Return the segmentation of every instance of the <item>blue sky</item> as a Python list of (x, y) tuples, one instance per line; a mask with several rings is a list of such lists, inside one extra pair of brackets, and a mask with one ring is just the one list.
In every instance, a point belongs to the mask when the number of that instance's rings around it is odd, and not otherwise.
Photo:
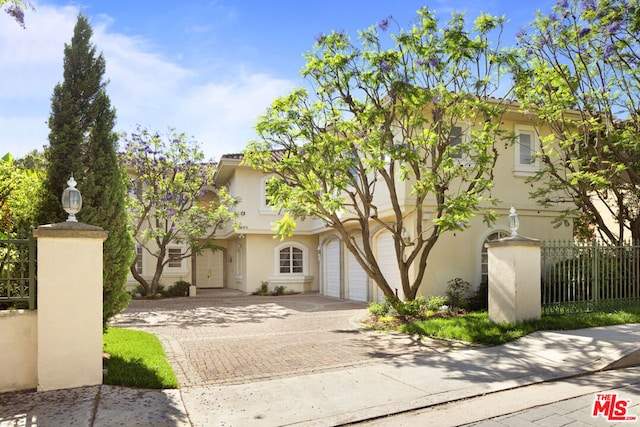
[(304, 84), (298, 73), (304, 66), (303, 54), (311, 49), (316, 35), (342, 29), (355, 38), (358, 30), (374, 25), (390, 15), (403, 27), (408, 28), (416, 15), (415, 11), (425, 5), (437, 12), (442, 22), (446, 22), (452, 10), (466, 11), (470, 20), (482, 12), (508, 16), (509, 22), (502, 42), (512, 44), (516, 31), (532, 21), (537, 9), (549, 12), (554, 1), (487, 0), (483, 1), (442, 0), (432, 1), (398, 0), (187, 0), (182, 2), (158, 0), (88, 0), (82, 1), (32, 1), (36, 10), (26, 12), (26, 29), (22, 29), (4, 13), (0, 13), (0, 156), (9, 151), (18, 157), (47, 145), (50, 98), (55, 84), (61, 81), (64, 43), (70, 43), (78, 11), (88, 17), (94, 31), (93, 42), (106, 58), (107, 91), (118, 114), (116, 131), (131, 132), (138, 123), (152, 130), (165, 131), (169, 126), (192, 136), (200, 143), (207, 157), (217, 161), (222, 154), (240, 152), (254, 135), (253, 128), (257, 118), (274, 99)]

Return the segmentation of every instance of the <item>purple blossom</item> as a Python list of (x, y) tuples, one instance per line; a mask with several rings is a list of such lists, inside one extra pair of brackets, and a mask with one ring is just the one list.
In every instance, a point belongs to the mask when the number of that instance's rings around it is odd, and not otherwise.
[(516, 34), (516, 38), (519, 40), (525, 37), (526, 35), (526, 30), (524, 27), (520, 27)]
[(568, 8), (569, 6), (568, 0), (558, 0), (557, 2), (557, 6), (564, 9)]
[(587, 27), (586, 28), (582, 28), (579, 33), (579, 37), (584, 37), (588, 35), (591, 31), (591, 29)]
[(382, 61), (380, 65), (381, 70), (384, 72), (388, 72), (392, 69), (386, 61)]
[(596, 5), (594, 0), (582, 0), (581, 3), (581, 7), (586, 10), (594, 10), (596, 9)]
[(430, 66), (435, 68), (436, 67), (439, 65), (439, 61), (436, 57), (432, 57), (430, 58), (429, 59), (429, 64)]
[(623, 23), (623, 21), (617, 21), (612, 23), (606, 27), (606, 31), (611, 34), (615, 33), (620, 30), (621, 27)]
[(422, 66), (426, 65), (427, 61), (421, 59), (417, 61), (417, 65), (419, 66)]
[(442, 99), (441, 95), (437, 94), (432, 98), (432, 102), (435, 104), (436, 103), (441, 102), (443, 101), (443, 97)]
[(604, 49), (604, 51), (603, 55), (604, 59), (607, 59), (612, 56), (615, 52), (615, 46), (612, 44), (607, 44)]
[(559, 20), (557, 15), (555, 14), (557, 13), (553, 13), (549, 15), (549, 20), (554, 23), (559, 21), (557, 20)]
[(24, 17), (24, 12), (22, 8), (15, 4), (12, 4), (5, 9), (6, 13), (13, 17), (23, 29), (25, 28)]
[(381, 31), (386, 32), (388, 28), (390, 19), (393, 17), (389, 16), (388, 17), (382, 20), (378, 25)]

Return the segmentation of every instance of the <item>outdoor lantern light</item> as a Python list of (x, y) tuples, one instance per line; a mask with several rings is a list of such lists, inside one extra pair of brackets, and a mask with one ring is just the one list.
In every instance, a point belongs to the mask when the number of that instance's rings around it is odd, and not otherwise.
[(80, 191), (75, 188), (77, 184), (72, 175), (71, 177), (67, 182), (68, 187), (63, 191), (62, 198), (62, 203), (64, 210), (69, 214), (66, 222), (77, 222), (75, 214), (79, 212), (82, 206), (82, 199)]
[(520, 221), (517, 213), (515, 208), (511, 206), (510, 210), (509, 221), (509, 227), (511, 231), (511, 236), (513, 237), (518, 236), (517, 231), (519, 227)]

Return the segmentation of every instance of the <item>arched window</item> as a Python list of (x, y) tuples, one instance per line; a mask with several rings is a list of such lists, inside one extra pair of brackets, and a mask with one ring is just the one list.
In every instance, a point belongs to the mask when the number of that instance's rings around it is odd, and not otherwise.
[(303, 265), (303, 252), (300, 248), (292, 246), (288, 246), (283, 248), (279, 250), (279, 274), (301, 274), (304, 272)]
[(488, 257), (487, 248), (485, 247), (485, 243), (509, 236), (509, 232), (501, 230), (497, 230), (489, 234), (484, 241), (482, 245), (481, 252), (481, 279), (480, 283), (488, 284)]

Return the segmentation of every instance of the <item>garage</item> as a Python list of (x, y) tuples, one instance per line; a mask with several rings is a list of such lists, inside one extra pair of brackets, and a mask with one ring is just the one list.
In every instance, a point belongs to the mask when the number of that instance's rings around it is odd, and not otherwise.
[[(376, 247), (377, 261), (383, 275), (386, 279), (391, 289), (395, 291), (400, 299), (404, 301), (404, 295), (401, 282), (399, 270), (396, 259), (393, 236), (390, 232), (385, 231), (380, 234), (376, 240)], [(383, 301), (384, 295), (380, 289), (377, 289), (378, 295), (377, 301)]]
[(332, 238), (323, 245), (323, 270), (322, 274), (323, 280), (323, 288), (325, 291), (325, 295), (337, 298), (341, 298), (341, 283), (342, 271), (340, 259), (341, 250), (340, 249), (341, 242), (336, 238)]
[[(368, 277), (366, 273), (362, 268), (350, 251), (349, 250), (347, 266), (348, 270), (348, 299), (353, 301), (366, 302), (368, 301)], [(360, 247), (362, 247), (362, 238), (356, 238), (356, 244)]]

